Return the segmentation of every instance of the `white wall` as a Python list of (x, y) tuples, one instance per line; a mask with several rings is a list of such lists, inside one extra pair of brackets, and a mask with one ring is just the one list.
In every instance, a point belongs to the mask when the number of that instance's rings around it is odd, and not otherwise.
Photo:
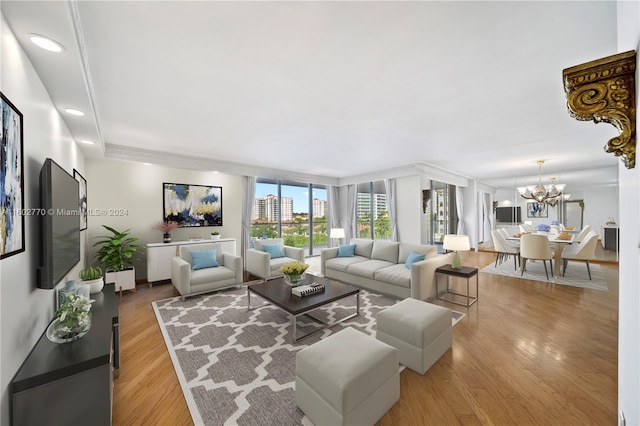
[[(580, 191), (571, 191), (571, 200), (577, 200), (581, 199), (584, 201), (583, 224), (591, 226), (592, 230), (600, 234), (600, 227), (612, 218), (617, 221), (619, 216), (618, 197), (618, 188), (615, 186), (603, 186)], [(559, 206), (547, 208), (548, 214), (548, 218), (531, 218), (527, 217), (527, 201), (518, 195), (515, 199), (517, 205), (521, 207), (522, 221), (531, 221), (534, 226), (542, 223), (547, 224), (554, 220), (558, 220)], [(496, 193), (496, 200), (499, 206), (512, 206), (514, 201), (513, 191), (507, 191), (503, 190)]]
[[(627, 425), (640, 425), (640, 407), (638, 403), (640, 392), (640, 309), (640, 290), (638, 284), (640, 280), (640, 192), (640, 158), (636, 152), (636, 167), (628, 170), (619, 162), (619, 189), (620, 195), (619, 207), (620, 226), (619, 297), (618, 408), (625, 415)], [(640, 4), (635, 2), (618, 1), (618, 51), (640, 50)], [(640, 67), (640, 60), (636, 65), (636, 109), (640, 98), (638, 71)]]
[(463, 188), (463, 217), (466, 232), (470, 239), (470, 245), (474, 250), (478, 250), (479, 228), (477, 209), (479, 202), (477, 195), (477, 184), (474, 180), (471, 185)]
[[(34, 69), (2, 15), (1, 36), (1, 91), (23, 114), (24, 160), (24, 208), (39, 208), (39, 172), (46, 158), (50, 157), (72, 175), (74, 167), (84, 173), (84, 158), (71, 136)], [(26, 357), (45, 330), (53, 315), (54, 307), (54, 291), (36, 288), (36, 268), (38, 264), (39, 225), (36, 217), (27, 217), (25, 221), (25, 252), (0, 260), (0, 328), (1, 332), (0, 355), (2, 398), (0, 409), (0, 424), (9, 425), (9, 383)], [(70, 274), (75, 276), (83, 264), (84, 257)], [(82, 232), (81, 245), (86, 246), (86, 232)]]
[(411, 176), (396, 179), (396, 204), (398, 231), (398, 241), (417, 244), (421, 244), (421, 222), (423, 214), (422, 211), (422, 197), (421, 180), (419, 176)]
[[(162, 242), (163, 232), (151, 228), (163, 220), (163, 182), (218, 186), (222, 186), (223, 227), (213, 227), (179, 228), (171, 233), (172, 241), (188, 240), (192, 235), (208, 239), (212, 231), (220, 231), (222, 238), (236, 238), (236, 254), (239, 254), (240, 246), (242, 215), (242, 177), (218, 173), (178, 169), (154, 165), (148, 166), (139, 163), (109, 160), (92, 160), (87, 160), (87, 171), (84, 177), (87, 181), (87, 202), (90, 213), (101, 210), (116, 211), (124, 210), (124, 215), (88, 216), (88, 228), (90, 243), (88, 258), (91, 264), (98, 264), (93, 257), (95, 250), (92, 246), (97, 237), (109, 234), (101, 225), (107, 225), (121, 231), (131, 229), (131, 236), (141, 239), (139, 244), (156, 243)], [(146, 279), (146, 249), (142, 249), (139, 261), (133, 264), (136, 268), (136, 279)]]

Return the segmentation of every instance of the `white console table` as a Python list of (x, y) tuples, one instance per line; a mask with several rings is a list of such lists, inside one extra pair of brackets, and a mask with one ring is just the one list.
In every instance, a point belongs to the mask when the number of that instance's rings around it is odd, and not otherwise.
[(236, 254), (236, 240), (232, 238), (222, 238), (215, 240), (211, 239), (207, 239), (184, 241), (177, 241), (169, 243), (150, 243), (146, 244), (147, 254), (147, 280), (151, 286), (153, 282), (171, 279), (171, 267), (172, 259), (177, 253), (177, 247), (185, 245), (190, 245), (210, 243), (218, 243), (222, 244), (223, 251), (229, 253)]

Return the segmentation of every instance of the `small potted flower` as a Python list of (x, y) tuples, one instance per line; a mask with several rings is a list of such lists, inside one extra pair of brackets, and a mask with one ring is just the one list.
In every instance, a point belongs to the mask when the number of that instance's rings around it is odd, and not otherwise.
[(218, 231), (215, 231), (211, 232), (211, 238), (212, 240), (216, 240), (220, 239), (220, 233)]
[(46, 334), (49, 340), (55, 343), (64, 343), (71, 342), (80, 338), (89, 331), (91, 324), (91, 315), (90, 311), (92, 300), (73, 292), (64, 293), (64, 299), (55, 313), (55, 317), (48, 328)]
[(551, 228), (550, 225), (546, 224), (538, 224), (537, 226), (537, 230), (540, 232), (549, 232)]
[(282, 265), (278, 270), (278, 271), (283, 273), (285, 281), (291, 286), (296, 286), (300, 284), (304, 280), (305, 272), (309, 267), (309, 265), (300, 261), (293, 261)]
[(104, 286), (103, 273), (102, 269), (99, 267), (92, 267), (94, 266), (85, 268), (80, 271), (79, 276), (82, 285), (87, 285), (89, 288), (90, 294), (94, 294), (100, 292)]
[(160, 230), (163, 234), (163, 243), (171, 243), (171, 235), (170, 233), (174, 230), (178, 228), (178, 223), (174, 221), (163, 221), (153, 226), (153, 229)]

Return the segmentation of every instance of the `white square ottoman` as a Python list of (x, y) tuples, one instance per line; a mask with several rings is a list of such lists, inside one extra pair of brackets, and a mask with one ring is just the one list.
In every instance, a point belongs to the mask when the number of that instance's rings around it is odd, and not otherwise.
[(398, 349), (400, 363), (416, 372), (423, 374), (452, 346), (452, 315), (450, 309), (411, 298), (407, 298), (388, 308), (378, 313), (376, 319), (376, 338)]
[(296, 356), (296, 404), (315, 425), (372, 425), (378, 420), (398, 401), (400, 393), (398, 351), (392, 347), (352, 328), (347, 328), (298, 352)]

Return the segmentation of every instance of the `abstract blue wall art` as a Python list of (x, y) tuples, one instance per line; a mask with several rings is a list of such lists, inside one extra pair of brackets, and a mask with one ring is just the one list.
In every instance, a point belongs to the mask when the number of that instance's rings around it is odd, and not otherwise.
[(547, 218), (548, 216), (547, 203), (539, 203), (536, 201), (527, 201), (527, 218)]
[(163, 222), (173, 221), (177, 223), (179, 227), (222, 226), (222, 187), (172, 183), (163, 183)]
[(0, 259), (25, 251), (25, 232), (23, 211), (24, 207), (23, 152), (23, 117), (19, 110), (0, 92), (1, 102), (1, 112), (2, 122), (0, 138)]

